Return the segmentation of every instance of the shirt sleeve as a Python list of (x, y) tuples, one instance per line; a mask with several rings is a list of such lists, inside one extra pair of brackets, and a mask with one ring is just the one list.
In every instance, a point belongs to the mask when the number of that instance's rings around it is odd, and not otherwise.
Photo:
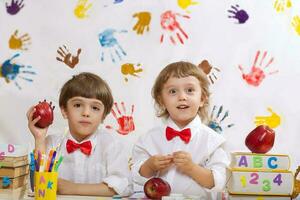
[(106, 165), (106, 175), (103, 180), (103, 182), (107, 184), (107, 185), (115, 190), (119, 195), (124, 196), (128, 196), (132, 194), (133, 190), (132, 182), (131, 179), (130, 174), (127, 157), (123, 150), (124, 148), (122, 144), (116, 140), (109, 145), (105, 153)]

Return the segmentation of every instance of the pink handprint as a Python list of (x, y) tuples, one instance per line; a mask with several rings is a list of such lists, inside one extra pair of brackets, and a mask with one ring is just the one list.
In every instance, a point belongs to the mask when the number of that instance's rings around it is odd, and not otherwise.
[[(261, 68), (261, 67), (265, 58), (267, 54), (266, 50), (265, 52), (264, 52), (260, 62), (259, 61), (259, 66), (257, 66), (257, 62), (260, 54), (260, 51), (257, 51), (254, 61), (253, 66), (252, 64), (251, 71), (247, 74), (245, 74), (244, 71), (243, 67), (240, 65), (239, 64), (239, 69), (240, 69), (242, 73), (242, 77), (249, 85), (258, 86), (259, 86), (262, 81), (266, 76), (265, 72), (263, 70), (267, 68), (274, 60), (273, 56), (263, 68)], [(276, 71), (269, 72), (268, 75), (270, 75), (274, 74), (278, 72), (278, 70), (274, 70)]]
[[(188, 35), (185, 32), (181, 27), (177, 20), (176, 21), (176, 16), (180, 16), (189, 19), (190, 17), (186, 15), (182, 15), (178, 13), (175, 13), (169, 10), (161, 14), (161, 23), (160, 21), (161, 26), (165, 32), (165, 33), (169, 35), (169, 38), (173, 44), (176, 44), (174, 37), (176, 35), (181, 44), (185, 44), (184, 43), (182, 36), (182, 35), (187, 39), (188, 39)], [(164, 38), (164, 34), (162, 34), (160, 40), (161, 44), (163, 42)]]
[[(131, 132), (135, 130), (135, 128), (134, 121), (132, 116), (134, 111), (134, 105), (131, 106), (131, 113), (130, 115), (126, 115), (126, 109), (124, 103), (125, 102), (121, 102), (122, 109), (123, 111), (123, 115), (119, 108), (118, 104), (115, 102), (114, 104), (115, 108), (120, 116), (119, 118), (113, 108), (111, 112), (113, 116), (116, 119), (119, 126), (117, 130), (116, 130), (119, 134), (124, 135), (126, 135)], [(109, 125), (107, 125), (106, 128), (111, 129), (113, 129), (113, 127)]]

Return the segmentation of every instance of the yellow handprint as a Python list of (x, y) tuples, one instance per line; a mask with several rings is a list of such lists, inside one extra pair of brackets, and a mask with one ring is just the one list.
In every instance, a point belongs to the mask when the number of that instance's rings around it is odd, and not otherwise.
[[(142, 72), (144, 70), (140, 68), (136, 69), (135, 70), (135, 65), (131, 63), (126, 63), (121, 66), (121, 70), (122, 74), (126, 75), (125, 76), (129, 74), (130, 75), (134, 76), (139, 77), (136, 73)], [(126, 83), (128, 80), (128, 79), (126, 76), (125, 79)], [(137, 64), (137, 66), (142, 66), (139, 64)]]
[(274, 112), (273, 111), (269, 106), (267, 109), (271, 114), (270, 116), (259, 116), (255, 117), (255, 121), (254, 121), (256, 125), (256, 126), (263, 125), (267, 125), (271, 128), (275, 128), (280, 125), (281, 119), (279, 115), (278, 115)]
[(275, 10), (278, 12), (284, 12), (285, 8), (290, 8), (292, 7), (292, 3), (291, 0), (275, 0), (274, 5)]
[(292, 21), (292, 25), (299, 36), (300, 34), (300, 17), (298, 16), (294, 16), (296, 17), (293, 17)]
[(177, 0), (177, 2), (180, 8), (181, 8), (187, 12), (189, 12), (187, 9), (187, 8), (192, 5), (196, 5), (200, 2), (195, 2), (192, 0)]
[(28, 34), (27, 33), (22, 35), (23, 36), (18, 37), (17, 34), (18, 36), (18, 30), (16, 30), (13, 35), (12, 34), (9, 40), (9, 48), (12, 49), (28, 50), (27, 45), (31, 44), (30, 42), (30, 38)]
[(74, 10), (74, 13), (77, 18), (82, 19), (88, 17), (87, 13), (86, 15), (87, 10), (91, 8), (92, 4), (90, 4), (92, 3), (88, 4), (88, 0), (78, 0), (78, 2)]
[(149, 30), (149, 26), (151, 19), (151, 13), (147, 12), (138, 12), (140, 13), (136, 13), (132, 16), (138, 18), (138, 20), (134, 27), (133, 26), (133, 30), (137, 32), (137, 34), (143, 34), (145, 27), (148, 32)]

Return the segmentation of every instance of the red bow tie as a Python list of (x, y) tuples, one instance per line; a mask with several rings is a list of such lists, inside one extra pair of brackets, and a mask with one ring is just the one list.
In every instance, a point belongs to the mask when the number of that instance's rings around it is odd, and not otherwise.
[(186, 144), (189, 143), (191, 136), (191, 132), (190, 128), (185, 129), (181, 131), (177, 131), (171, 128), (172, 127), (167, 127), (166, 130), (166, 137), (168, 141), (172, 140), (174, 137), (179, 136), (183, 142), (184, 141)]
[(81, 152), (89, 156), (91, 153), (92, 145), (90, 141), (87, 141), (80, 144), (76, 143), (73, 141), (69, 139), (68, 138), (66, 145), (67, 152), (70, 153), (74, 152), (75, 150), (80, 149)]

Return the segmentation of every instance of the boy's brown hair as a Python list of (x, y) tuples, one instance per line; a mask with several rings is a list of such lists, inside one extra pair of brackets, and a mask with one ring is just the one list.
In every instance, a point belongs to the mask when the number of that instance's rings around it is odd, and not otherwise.
[(88, 98), (94, 98), (100, 100), (104, 105), (104, 112), (103, 119), (109, 114), (112, 108), (113, 104), (113, 97), (111, 91), (111, 90), (106, 82), (97, 75), (92, 73), (86, 72), (82, 72), (81, 74), (75, 75), (69, 80), (65, 83), (61, 89), (60, 95), (59, 98), (59, 106), (65, 109), (66, 109), (68, 100), (74, 97), (78, 96)]
[(181, 62), (175, 62), (168, 65), (162, 70), (156, 79), (155, 83), (152, 89), (152, 97), (154, 98), (155, 102), (155, 106), (158, 118), (159, 117), (168, 117), (169, 115), (168, 111), (165, 109), (161, 103), (161, 92), (163, 88), (164, 85), (170, 77), (183, 78), (181, 77), (193, 76), (199, 80), (200, 86), (202, 91), (202, 95), (201, 97), (204, 102), (203, 106), (199, 108), (198, 113), (202, 121), (202, 122), (207, 124), (209, 119), (208, 117), (209, 101), (210, 94), (209, 89), (209, 82), (207, 78), (207, 75), (203, 72), (204, 71), (195, 65), (189, 62), (179, 61)]

